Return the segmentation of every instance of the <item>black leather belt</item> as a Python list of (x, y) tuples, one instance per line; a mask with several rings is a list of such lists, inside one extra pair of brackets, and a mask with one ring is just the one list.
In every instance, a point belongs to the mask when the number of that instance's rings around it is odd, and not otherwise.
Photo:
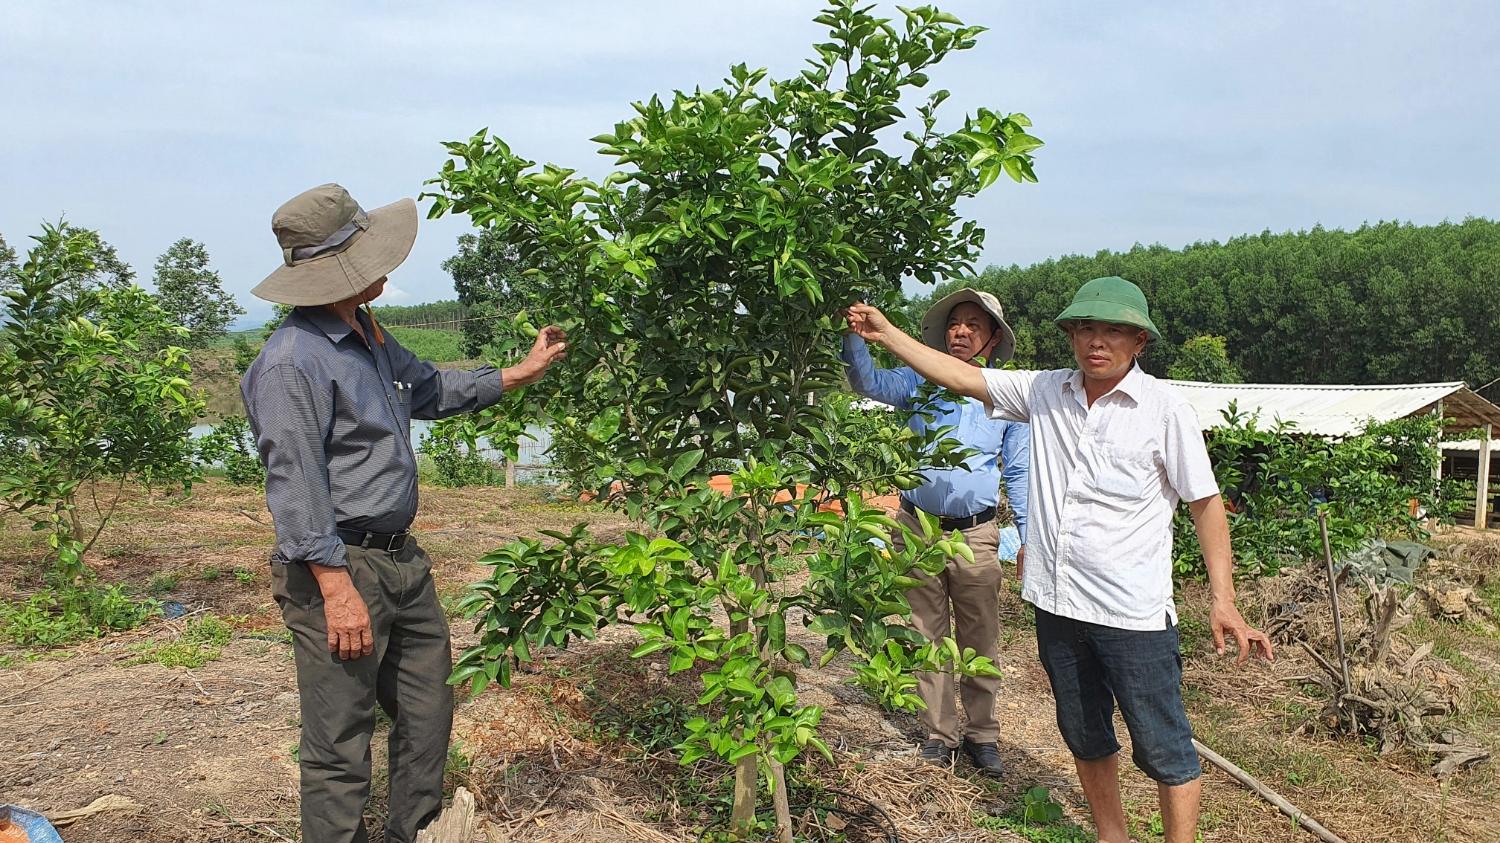
[(338, 528), (337, 533), (339, 537), (346, 545), (350, 545), (381, 550), (394, 553), (403, 549), (410, 535), (409, 531), (393, 534), (387, 534), (363, 531), (345, 528)]
[[(944, 531), (961, 530), (968, 529), (988, 522), (996, 518), (996, 509), (993, 505), (975, 514), (964, 517), (939, 517), (940, 529)], [(903, 497), (900, 501), (900, 509), (914, 516), (918, 512), (917, 508)]]

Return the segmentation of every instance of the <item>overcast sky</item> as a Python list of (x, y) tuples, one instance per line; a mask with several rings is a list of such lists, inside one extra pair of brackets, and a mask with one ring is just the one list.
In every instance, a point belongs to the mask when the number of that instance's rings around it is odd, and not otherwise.
[[(0, 233), (20, 252), (42, 221), (60, 218), (99, 230), (148, 286), (155, 258), (179, 236), (204, 241), (228, 288), (259, 322), (270, 310), (247, 292), (280, 261), (268, 220), (279, 203), (309, 186), (338, 180), (368, 209), (416, 194), (444, 161), (440, 144), (487, 126), (523, 155), (602, 175), (607, 163), (587, 140), (631, 113), (629, 102), (660, 92), (716, 83), (735, 62), (793, 74), (819, 34), (816, 2), (675, 0), (512, 2), (191, 2), (7, 0), (0, 4)], [(1046, 146), (1036, 153), (1040, 184), (1020, 186), (1003, 179), (963, 209), (989, 230), (984, 263), (1024, 264), (1064, 254), (1158, 242), (1172, 246), (1242, 234), (1395, 219), (1426, 223), (1500, 214), (1500, 3), (1486, 2), (1008, 3), (963, 1), (938, 4), (969, 22), (991, 27), (974, 50), (952, 56), (933, 72), (933, 85), (954, 91), (944, 109), (950, 127), (979, 105), (1029, 114)], [(452, 298), (451, 282), (440, 268), (467, 220), (426, 221), (409, 260), (392, 277), (389, 304)]]

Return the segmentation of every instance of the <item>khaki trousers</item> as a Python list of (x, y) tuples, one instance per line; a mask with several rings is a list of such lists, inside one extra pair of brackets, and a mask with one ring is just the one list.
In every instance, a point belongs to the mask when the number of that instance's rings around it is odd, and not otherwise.
[(389, 811), (384, 838), (387, 843), (412, 843), (418, 829), (435, 818), (442, 808), (442, 788), (451, 728), (453, 694), (446, 682), (452, 666), (447, 622), (437, 597), (427, 556), (411, 538), (397, 553), (348, 545), (349, 574), (368, 608), (375, 641), (373, 654), (344, 662), (328, 650), (322, 592), (305, 564), (273, 564), (273, 594), (292, 633), (301, 710), (300, 773), (302, 843), (366, 843), (369, 837), (362, 817), (369, 797), (372, 764), (370, 748), (378, 704), (393, 721), (389, 736)]
[[(911, 607), (914, 627), (931, 641), (953, 636), (961, 649), (970, 648), (998, 663), (999, 610), (998, 605), (1002, 571), (998, 559), (999, 522), (992, 521), (962, 531), (963, 538), (975, 555), (972, 565), (960, 557), (950, 557), (944, 570), (934, 577), (916, 569), (911, 575), (924, 583), (905, 594)], [(998, 677), (960, 677), (956, 682), (953, 672), (918, 672), (918, 694), (927, 707), (920, 717), (930, 739), (938, 739), (952, 749), (965, 736), (977, 743), (996, 742), (1000, 732), (994, 709), (1000, 682)], [(892, 515), (900, 522), (920, 534), (920, 527), (915, 517), (901, 510)], [(955, 696), (960, 696), (968, 726), (960, 732)], [(898, 536), (895, 541), (899, 548), (903, 540)]]

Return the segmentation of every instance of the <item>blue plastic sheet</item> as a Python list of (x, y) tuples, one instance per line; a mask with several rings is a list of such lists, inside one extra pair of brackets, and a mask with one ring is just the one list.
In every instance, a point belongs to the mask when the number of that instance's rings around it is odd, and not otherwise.
[(0, 807), (9, 808), (12, 822), (27, 832), (29, 843), (63, 843), (59, 834), (44, 816), (21, 807), (12, 805), (5, 805)]

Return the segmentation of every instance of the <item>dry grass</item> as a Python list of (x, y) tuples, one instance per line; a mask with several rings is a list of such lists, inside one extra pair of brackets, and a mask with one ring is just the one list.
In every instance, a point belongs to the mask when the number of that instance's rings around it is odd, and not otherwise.
[[(1189, 707), (1200, 739), (1262, 780), (1349, 841), (1444, 841), (1496, 839), (1491, 820), (1500, 802), (1500, 789), (1493, 762), (1439, 781), (1427, 772), (1433, 756), (1410, 744), (1382, 756), (1375, 736), (1344, 736), (1329, 728), (1330, 688), (1323, 668), (1293, 641), (1306, 641), (1323, 654), (1335, 653), (1331, 608), (1322, 569), (1292, 572), (1241, 588), (1240, 602), (1251, 622), (1273, 631), (1280, 647), (1275, 665), (1235, 671), (1208, 653), (1188, 659)], [(1454, 713), (1425, 719), (1421, 734), (1453, 728), (1466, 732), (1494, 753), (1500, 726), (1496, 673), (1476, 668), (1481, 663), (1493, 665), (1496, 640), (1491, 631), (1474, 624), (1466, 628), (1425, 616), (1420, 600), (1411, 604), (1417, 617), (1391, 637), (1391, 655), (1380, 664), (1412, 664), (1413, 670), (1361, 667), (1375, 645), (1360, 586), (1346, 585), (1341, 589), (1342, 617), (1358, 685), (1374, 671), (1404, 688), (1443, 700)], [(1287, 822), (1265, 806), (1231, 798), (1208, 803), (1205, 811), (1228, 840), (1282, 839)], [(1443, 580), (1464, 564), (1461, 544), (1444, 543), (1442, 555), (1419, 575), (1419, 584)], [(1200, 589), (1190, 588), (1182, 603), (1189, 607), (1205, 605)]]
[[(175, 574), (178, 582), (164, 597), (215, 613), (247, 616), (221, 659), (192, 671), (126, 664), (132, 643), (172, 632), (166, 625), (71, 648), (3, 671), (12, 688), (31, 694), (0, 704), (39, 703), (4, 713), (26, 716), (27, 729), (12, 731), (0, 767), (0, 793), (49, 807), (74, 808), (107, 791), (130, 795), (150, 808), (138, 817), (91, 817), (70, 840), (246, 841), (296, 837), (293, 677), (264, 574), (272, 533), (261, 493), (210, 479), (186, 498), (131, 492), (90, 559), (105, 580), (144, 587), (156, 574)], [(688, 841), (722, 812), (727, 771), (709, 765), (685, 771), (652, 735), (663, 701), (695, 696), (696, 674), (668, 677), (653, 660), (629, 660), (632, 630), (612, 629), (565, 652), (548, 652), (507, 691), (495, 689), (459, 704), (454, 735), (470, 762), (452, 777), (480, 798), (492, 841)], [(1500, 812), (1500, 778), (1493, 763), (1438, 782), (1424, 771), (1431, 759), (1409, 749), (1382, 756), (1372, 747), (1315, 726), (1325, 700), (1311, 657), (1284, 645), (1275, 664), (1236, 670), (1205, 647), (1205, 590), (1193, 585), (1181, 597), (1189, 705), (1199, 736), (1351, 842), (1494, 840), (1493, 817)], [(1002, 754), (1012, 774), (1000, 784), (914, 763), (915, 719), (884, 714), (847, 683), (848, 662), (798, 674), (803, 699), (825, 707), (824, 733), (839, 763), (794, 770), (794, 792), (807, 802), (875, 813), (826, 789), (855, 793), (882, 806), (907, 841), (1019, 839), (975, 827), (975, 814), (1008, 811), (1027, 787), (1046, 785), (1073, 821), (1088, 827), (1086, 807), (1053, 720), (1053, 704), (1024, 608), (1009, 590), (1002, 597)], [(629, 526), (616, 514), (547, 498), (536, 489), (424, 489), (417, 531), (446, 596), (482, 574), (476, 558), (503, 542), (584, 521), (608, 538)], [(1424, 681), (1450, 684), (1458, 710), (1445, 721), (1500, 750), (1500, 635), (1478, 615), (1457, 623), (1418, 612), (1396, 649), (1399, 658), (1430, 642), (1435, 668)], [(1210, 770), (1205, 780), (1204, 841), (1291, 843), (1311, 838), (1222, 774)], [(1267, 624), (1275, 606), (1294, 601), (1309, 608), (1282, 632), (1330, 651), (1331, 626), (1316, 572), (1302, 581), (1277, 579), (1242, 588), (1241, 604), (1252, 623)], [(1444, 552), (1425, 575), (1463, 584), (1484, 600), (1495, 600), (1500, 542), (1482, 532), (1454, 531), (1439, 538)], [(21, 594), (38, 586), (38, 538), (13, 520), (0, 531), (0, 583)], [(1154, 841), (1155, 785), (1124, 761), (1123, 792), (1138, 841)], [(833, 829), (823, 810), (797, 812), (810, 836)], [(1352, 589), (1344, 609), (1352, 640), (1359, 640), (1362, 608)], [(473, 641), (465, 623), (454, 620), (456, 648)], [(843, 831), (854, 841), (874, 830), (858, 821)], [(237, 568), (251, 573), (249, 584), (232, 575)]]

